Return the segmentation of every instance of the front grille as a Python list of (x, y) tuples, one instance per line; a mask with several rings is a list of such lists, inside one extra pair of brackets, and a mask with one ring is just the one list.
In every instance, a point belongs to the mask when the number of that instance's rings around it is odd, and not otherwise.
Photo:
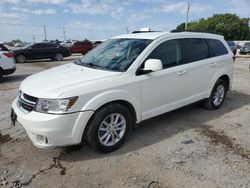
[(21, 91), (20, 90), (18, 97), (18, 104), (19, 108), (26, 112), (31, 112), (34, 108), (36, 104), (38, 98), (31, 96), (26, 94)]

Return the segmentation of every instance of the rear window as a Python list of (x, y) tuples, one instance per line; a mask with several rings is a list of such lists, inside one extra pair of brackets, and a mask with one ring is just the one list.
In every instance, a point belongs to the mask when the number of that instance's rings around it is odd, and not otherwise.
[(187, 38), (185, 39), (181, 39), (182, 44), (183, 48), (184, 56), (184, 62), (187, 63), (193, 62), (205, 59), (209, 57), (209, 52), (207, 44), (205, 40), (204, 39), (194, 38)]
[(223, 55), (228, 54), (228, 52), (226, 48), (221, 41), (214, 39), (206, 39), (206, 40), (208, 44), (210, 53), (210, 57), (214, 57)]

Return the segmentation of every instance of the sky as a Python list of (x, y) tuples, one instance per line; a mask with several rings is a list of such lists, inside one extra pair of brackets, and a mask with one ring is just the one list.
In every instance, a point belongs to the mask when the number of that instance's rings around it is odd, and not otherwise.
[(190, 3), (189, 21), (196, 20), (202, 18), (206, 18), (216, 13), (234, 13), (241, 17), (245, 17), (250, 18), (250, 0), (160, 0), (0, 0), (0, 41), (9, 41), (16, 38), (29, 42), (34, 41), (38, 42), (45, 38), (44, 27), (46, 31), (46, 36), (48, 40), (58, 39), (60, 40), (69, 39), (82, 40), (86, 38), (93, 40), (99, 40), (106, 39), (111, 37), (142, 28), (148, 27), (154, 30), (169, 31), (176, 28), (177, 25), (185, 21), (187, 7), (187, 3)]

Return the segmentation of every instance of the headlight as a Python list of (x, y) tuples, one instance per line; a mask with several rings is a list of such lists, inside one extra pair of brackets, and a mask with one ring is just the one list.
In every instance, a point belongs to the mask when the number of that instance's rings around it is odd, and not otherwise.
[(74, 104), (78, 98), (79, 97), (71, 97), (73, 98), (59, 99), (38, 99), (38, 101), (35, 108), (35, 111), (39, 112), (56, 114), (60, 114), (68, 112), (68, 111)]

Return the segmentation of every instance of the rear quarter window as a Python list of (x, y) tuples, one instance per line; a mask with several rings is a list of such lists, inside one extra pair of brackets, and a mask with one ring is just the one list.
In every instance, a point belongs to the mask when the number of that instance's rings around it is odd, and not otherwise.
[(226, 48), (223, 43), (219, 40), (215, 39), (206, 39), (206, 40), (208, 44), (210, 53), (210, 57), (214, 57), (223, 55), (228, 54), (228, 52)]

